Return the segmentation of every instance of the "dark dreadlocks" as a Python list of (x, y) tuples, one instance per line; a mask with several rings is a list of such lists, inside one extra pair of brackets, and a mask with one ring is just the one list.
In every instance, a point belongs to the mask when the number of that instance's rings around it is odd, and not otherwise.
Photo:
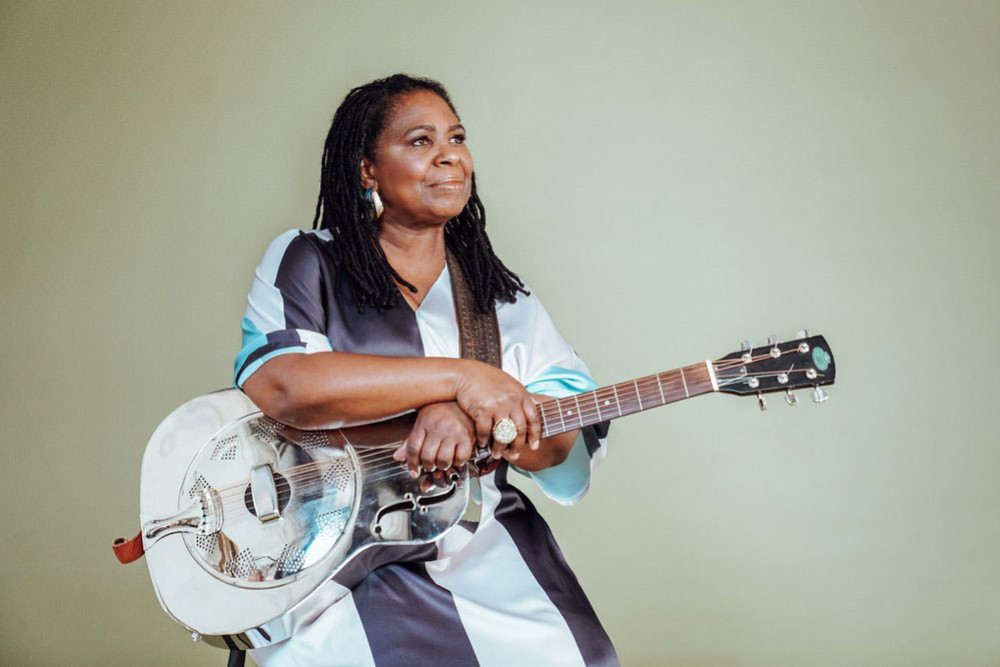
[[(380, 311), (393, 307), (399, 297), (394, 280), (415, 292), (416, 288), (399, 275), (390, 265), (378, 241), (378, 225), (373, 223), (360, 178), (360, 166), (364, 156), (374, 163), (375, 143), (387, 123), (395, 101), (400, 95), (419, 90), (429, 90), (441, 97), (458, 116), (447, 92), (438, 81), (396, 74), (352, 89), (335, 112), (323, 151), (320, 190), (313, 227), (330, 231), (335, 242), (328, 245), (335, 265), (351, 283), (355, 304), (360, 309), (372, 307)], [(485, 313), (493, 308), (495, 301), (514, 302), (518, 291), (527, 294), (522, 281), (502, 263), (493, 250), (485, 230), (485, 209), (477, 194), (473, 174), (471, 196), (463, 211), (445, 224), (445, 243), (462, 269), (474, 298), (477, 309)]]

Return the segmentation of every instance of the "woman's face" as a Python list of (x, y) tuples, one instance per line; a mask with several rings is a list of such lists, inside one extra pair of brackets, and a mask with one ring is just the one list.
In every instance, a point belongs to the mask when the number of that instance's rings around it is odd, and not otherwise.
[(376, 141), (374, 164), (365, 159), (362, 164), (362, 185), (376, 188), (384, 205), (383, 221), (403, 224), (407, 226), (432, 224), (441, 225), (459, 214), (468, 202), (472, 187), (473, 161), (465, 142), (465, 130), (446, 102), (434, 92), (422, 90), (404, 94), (395, 100), (395, 107), (385, 128)]

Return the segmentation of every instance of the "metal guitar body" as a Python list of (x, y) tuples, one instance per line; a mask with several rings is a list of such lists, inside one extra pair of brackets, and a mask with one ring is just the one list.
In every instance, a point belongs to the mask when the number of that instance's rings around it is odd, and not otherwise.
[(282, 640), (329, 603), (321, 594), (312, 595), (357, 553), (380, 544), (425, 544), (439, 538), (461, 518), (469, 499), (468, 473), (454, 473), (437, 487), (426, 474), (412, 480), (390, 454), (413, 426), (412, 415), (358, 427), (316, 432), (294, 430), (265, 417), (241, 391), (230, 389), (196, 398), (174, 411), (153, 434), (142, 461), (140, 516), (146, 558), (156, 594), (166, 612), (196, 637), (223, 647), (231, 641), (246, 648)]

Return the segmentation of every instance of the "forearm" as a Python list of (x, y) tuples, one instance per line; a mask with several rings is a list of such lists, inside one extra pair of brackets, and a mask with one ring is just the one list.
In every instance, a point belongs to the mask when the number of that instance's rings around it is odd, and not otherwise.
[(514, 466), (528, 472), (533, 472), (546, 469), (559, 464), (566, 460), (579, 434), (580, 430), (576, 430), (541, 439), (539, 448), (535, 450), (524, 448), (519, 450), (519, 456), (515, 459), (509, 459)]
[(454, 400), (464, 365), (477, 363), (462, 359), (390, 357), (332, 352), (322, 352), (313, 354), (289, 354), (276, 357), (266, 363), (244, 383), (244, 391), (266, 414), (284, 423), (303, 429), (329, 428), (374, 421), (421, 407), (430, 403)]
[[(580, 432), (579, 428), (560, 434), (541, 438), (538, 449), (534, 450), (529, 447), (525, 447), (518, 450), (519, 456), (515, 459), (508, 458), (512, 464), (523, 470), (531, 472), (542, 470), (559, 464), (566, 460)], [(550, 396), (539, 394), (532, 394), (536, 401), (543, 407), (546, 402), (553, 400)]]

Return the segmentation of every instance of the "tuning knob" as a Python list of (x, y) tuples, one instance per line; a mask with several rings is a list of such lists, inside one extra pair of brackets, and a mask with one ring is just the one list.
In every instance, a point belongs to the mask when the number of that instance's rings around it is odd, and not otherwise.
[(792, 389), (787, 387), (785, 394), (785, 400), (788, 405), (792, 407), (796, 407), (799, 403), (796, 395), (792, 393)]
[(777, 335), (772, 335), (768, 337), (768, 345), (773, 346), (778, 343), (782, 342), (782, 338)]
[(829, 396), (827, 392), (818, 385), (816, 385), (812, 394), (812, 398), (813, 402), (819, 404), (824, 402), (828, 400)]
[(809, 333), (808, 331), (803, 329), (804, 330), (799, 330), (796, 335), (796, 337), (800, 339), (809, 337)]
[(763, 413), (767, 411), (767, 403), (765, 398), (761, 392), (757, 392), (757, 397), (760, 409)]
[(740, 345), (740, 351), (750, 351), (753, 347), (753, 342), (750, 340), (743, 340)]

